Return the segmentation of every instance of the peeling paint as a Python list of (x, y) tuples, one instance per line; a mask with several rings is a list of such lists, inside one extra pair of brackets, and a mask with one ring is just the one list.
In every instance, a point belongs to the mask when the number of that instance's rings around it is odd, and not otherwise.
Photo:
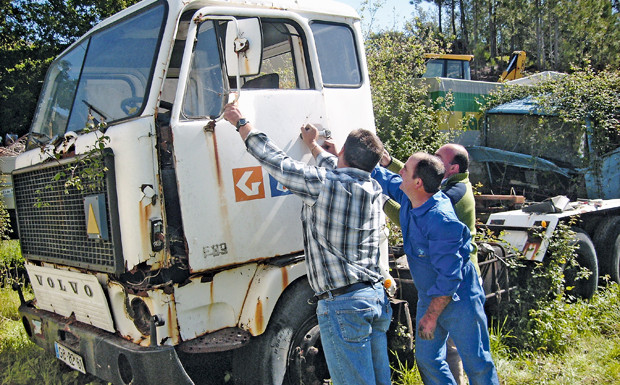
[(258, 297), (256, 306), (254, 324), (256, 325), (256, 329), (259, 330), (264, 330), (264, 325), (263, 306), (262, 301)]
[(175, 316), (173, 306), (169, 303), (168, 302), (167, 313), (167, 320), (170, 320), (167, 322), (168, 336), (166, 337), (176, 335), (177, 331), (173, 322), (171, 322), (174, 318)]
[(282, 290), (284, 291), (289, 284), (288, 270), (286, 266), (281, 268), (280, 268), (282, 275)]
[(139, 212), (140, 216), (141, 232), (140, 230), (142, 250), (145, 254), (145, 255), (149, 254), (151, 248), (150, 243), (150, 220), (152, 213), (152, 206), (150, 201), (146, 204), (144, 204), (144, 200), (141, 200), (139, 204), (141, 205)]

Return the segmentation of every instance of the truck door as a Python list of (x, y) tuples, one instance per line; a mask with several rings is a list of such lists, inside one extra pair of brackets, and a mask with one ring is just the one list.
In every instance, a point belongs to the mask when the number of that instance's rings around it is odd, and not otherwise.
[[(226, 35), (232, 30), (227, 24), (237, 22), (230, 17), (202, 16), (198, 22), (191, 23), (187, 35), (188, 42), (195, 38), (193, 45), (187, 44), (184, 52), (176, 101), (171, 123), (174, 146), (174, 156), (182, 221), (189, 254), (189, 264), (192, 272), (205, 270), (303, 251), (300, 217), (301, 202), (267, 174), (253, 157), (246, 152), (245, 146), (235, 128), (222, 119), (213, 124), (213, 119), (220, 115), (226, 100), (222, 94), (227, 88), (240, 90), (237, 96), (240, 108), (257, 129), (267, 133), (279, 146), (293, 158), (311, 163), (315, 161), (299, 137), (300, 127), (310, 122), (320, 127), (328, 126), (323, 92), (313, 88), (310, 71), (306, 66), (308, 59), (306, 33), (297, 21), (280, 18), (259, 18), (261, 40), (249, 40), (249, 50), (258, 49), (261, 57), (259, 73), (239, 77), (225, 65)], [(206, 9), (201, 15), (209, 15)]]

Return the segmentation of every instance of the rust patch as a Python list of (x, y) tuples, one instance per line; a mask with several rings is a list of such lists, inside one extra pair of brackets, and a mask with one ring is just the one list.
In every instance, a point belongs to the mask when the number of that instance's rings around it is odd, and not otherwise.
[(228, 239), (232, 239), (232, 235), (230, 233), (229, 215), (227, 207), (227, 203), (225, 194), (223, 181), (221, 165), (220, 164), (219, 153), (216, 135), (214, 131), (211, 135), (213, 142), (213, 153), (216, 171), (220, 201), (220, 205), (221, 215), (222, 220), (226, 222), (223, 227), (226, 233), (225, 238)]
[(263, 306), (261, 301), (260, 298), (256, 300), (258, 301), (257, 302), (255, 314), (255, 322), (257, 329), (257, 331), (262, 331), (263, 329), (264, 320), (263, 315)]
[(173, 322), (172, 322), (174, 314), (173, 313), (172, 307), (169, 303), (168, 306), (168, 316), (167, 320), (168, 336), (171, 337), (175, 335), (175, 332)]
[(146, 254), (150, 253), (151, 248), (150, 243), (150, 224), (149, 220), (151, 216), (151, 212), (152, 208), (150, 201), (145, 205), (142, 203), (147, 200), (143, 198), (139, 203), (141, 207), (140, 214), (140, 222), (142, 225), (141, 237), (141, 241), (142, 247)]
[(210, 284), (210, 303), (213, 304), (214, 302), (214, 285), (212, 281)]
[(248, 57), (246, 57), (243, 64), (244, 64), (245, 69), (246, 73), (250, 73), (250, 63), (248, 59), (246, 58)]
[(221, 168), (219, 160), (219, 155), (218, 151), (217, 138), (215, 134), (215, 133), (212, 134), (213, 144), (214, 159), (215, 161), (216, 171), (218, 183), (219, 186), (222, 186), (222, 181)]
[(283, 267), (279, 270), (281, 270), (282, 278), (282, 288), (284, 291), (289, 284), (289, 282), (288, 271), (286, 267)]

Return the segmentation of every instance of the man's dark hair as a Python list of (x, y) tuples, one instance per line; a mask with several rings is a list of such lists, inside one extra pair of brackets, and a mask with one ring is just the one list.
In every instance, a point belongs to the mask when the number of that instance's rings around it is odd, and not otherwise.
[(467, 151), (464, 148), (460, 149), (461, 148), (457, 149), (452, 161), (451, 164), (457, 164), (459, 167), (459, 173), (463, 173), (467, 171), (468, 170), (469, 162)]
[(357, 129), (350, 132), (344, 144), (344, 161), (351, 167), (357, 168), (366, 171), (371, 172), (378, 163), (383, 153), (384, 148), (380, 139), (373, 132), (363, 129)]
[(424, 153), (418, 153), (419, 158), (416, 169), (414, 172), (413, 176), (421, 179), (422, 180), (425, 192), (434, 194), (439, 191), (439, 188), (445, 172), (445, 169), (441, 160), (436, 156)]

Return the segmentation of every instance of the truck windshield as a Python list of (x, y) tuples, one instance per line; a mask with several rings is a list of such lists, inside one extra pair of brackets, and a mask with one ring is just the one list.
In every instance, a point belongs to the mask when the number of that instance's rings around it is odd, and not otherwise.
[(97, 123), (102, 121), (111, 122), (138, 115), (141, 111), (148, 91), (148, 85), (153, 69), (165, 13), (164, 4), (159, 4), (141, 13), (124, 19), (108, 28), (96, 32), (54, 61), (50, 68), (41, 94), (31, 130), (33, 136), (48, 140), (69, 131), (80, 131), (90, 122)]

